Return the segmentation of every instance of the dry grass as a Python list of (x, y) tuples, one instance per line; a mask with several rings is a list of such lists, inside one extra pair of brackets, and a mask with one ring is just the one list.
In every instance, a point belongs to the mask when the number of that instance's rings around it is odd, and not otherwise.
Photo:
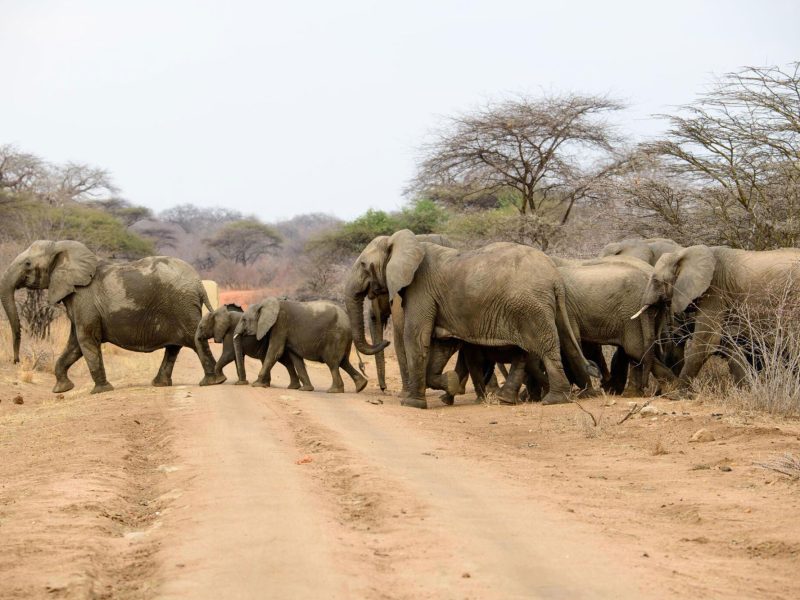
[(791, 453), (787, 453), (782, 456), (760, 463), (755, 463), (760, 467), (786, 475), (793, 479), (800, 479), (800, 458), (796, 458)]
[(662, 438), (657, 438), (653, 443), (650, 449), (650, 454), (653, 456), (657, 456), (669, 454), (668, 450), (661, 439)]

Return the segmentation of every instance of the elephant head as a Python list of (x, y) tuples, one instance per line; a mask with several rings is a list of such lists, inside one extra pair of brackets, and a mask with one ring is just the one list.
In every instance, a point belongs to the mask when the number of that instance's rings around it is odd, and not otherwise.
[(663, 254), (656, 264), (643, 294), (641, 310), (631, 318), (637, 317), (650, 306), (659, 303), (669, 304), (673, 315), (684, 312), (691, 303), (706, 292), (711, 284), (716, 266), (716, 259), (711, 249), (704, 245), (696, 245), (674, 252)]
[(231, 318), (229, 309), (223, 306), (212, 312), (207, 313), (203, 315), (198, 325), (196, 337), (199, 339), (207, 340), (212, 337), (216, 343), (222, 343), (225, 336), (229, 330), (231, 325)]
[(12, 329), (13, 339), (14, 362), (19, 362), (20, 326), (17, 308), (14, 299), (15, 290), (24, 287), (30, 289), (48, 289), (48, 302), (55, 304), (73, 293), (76, 287), (86, 286), (92, 281), (98, 264), (98, 257), (81, 243), (69, 240), (59, 241), (40, 240), (35, 242), (26, 250), (16, 257), (6, 270), (0, 282), (0, 299), (7, 315)]
[(363, 310), (364, 297), (368, 295), (372, 299), (382, 294), (388, 294), (390, 302), (404, 288), (410, 284), (425, 255), (425, 251), (421, 241), (409, 230), (401, 230), (390, 236), (379, 236), (371, 241), (356, 260), (348, 277), (345, 290), (345, 302), (353, 333), (353, 338), (356, 348), (362, 353), (371, 355), (379, 352), (390, 344), (385, 340), (373, 345), (368, 345), (365, 338)]
[(241, 319), (234, 332), (234, 338), (238, 338), (243, 335), (254, 335), (259, 340), (264, 338), (276, 322), (280, 311), (280, 301), (276, 298), (268, 298), (260, 302), (250, 305), (242, 315)]

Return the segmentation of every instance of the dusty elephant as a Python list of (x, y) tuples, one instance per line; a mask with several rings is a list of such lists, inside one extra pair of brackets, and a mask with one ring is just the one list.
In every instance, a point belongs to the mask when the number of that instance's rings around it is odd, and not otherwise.
[[(344, 393), (344, 384), (338, 369), (343, 368), (353, 380), (358, 393), (367, 385), (367, 379), (354, 368), (349, 361), (352, 338), (349, 318), (342, 308), (329, 301), (298, 302), (268, 298), (248, 307), (235, 329), (234, 338), (237, 365), (243, 370), (243, 336), (254, 335), (259, 341), (269, 334), (268, 347), (258, 379), (253, 385), (269, 386), (269, 374), (276, 361), (287, 351), (300, 358), (325, 363), (331, 371), (332, 385), (327, 391), (331, 393)], [(301, 360), (293, 363), (303, 382), (310, 381)], [(363, 311), (360, 322), (363, 330)]]
[[(224, 377), (223, 370), (225, 366), (235, 361), (234, 332), (242, 317), (242, 311), (223, 306), (202, 316), (197, 328), (196, 335), (196, 340), (208, 340), (213, 338), (215, 342), (223, 345), (222, 352), (215, 366), (215, 375)], [(270, 336), (258, 341), (254, 335), (243, 335), (241, 342), (242, 351), (244, 355), (263, 361), (267, 351)], [(290, 377), (289, 389), (313, 389), (309, 381), (304, 381), (302, 388), (294, 364), (298, 360), (303, 360), (287, 351), (277, 360), (286, 367)], [(240, 365), (237, 361), (237, 378), (236, 385), (248, 384), (243, 360)]]
[(396, 349), (401, 368), (408, 372), (408, 397), (403, 400), (404, 404), (426, 409), (425, 394), (429, 347), (436, 328), (437, 337), (451, 337), (482, 346), (516, 346), (540, 358), (544, 363), (551, 385), (546, 402), (565, 402), (571, 388), (564, 373), (559, 352), (563, 342), (566, 354), (577, 370), (596, 372), (596, 367), (587, 363), (571, 330), (566, 313), (563, 283), (553, 263), (541, 252), (529, 247), (508, 243), (495, 243), (475, 251), (463, 252), (418, 240), (410, 230), (401, 230), (390, 237), (381, 236), (371, 241), (354, 263), (346, 284), (346, 304), (354, 329), (354, 342), (360, 351), (371, 355), (385, 348), (387, 341), (372, 347), (365, 342), (363, 318), (363, 301), (370, 289), (388, 293), (392, 306)]
[[(768, 251), (752, 251), (698, 245), (662, 255), (656, 264), (642, 298), (642, 309), (660, 302), (670, 303), (672, 314), (681, 314), (692, 306), (697, 310), (691, 347), (687, 351), (680, 377), (681, 384), (685, 387), (698, 373), (709, 356), (719, 347), (726, 319), (732, 309), (741, 305), (769, 310), (770, 295), (774, 292), (795, 295), (800, 291), (800, 250), (791, 248)], [(741, 367), (734, 361), (729, 361), (734, 378), (741, 379)]]
[(11, 263), (0, 282), (0, 297), (12, 327), (15, 363), (19, 359), (20, 327), (13, 291), (22, 287), (30, 289), (47, 289), (50, 304), (62, 302), (72, 325), (67, 345), (55, 364), (56, 383), (52, 392), (63, 392), (75, 387), (67, 375), (68, 370), (81, 356), (85, 358), (95, 385), (92, 394), (114, 389), (107, 380), (100, 345), (108, 342), (130, 351), (149, 352), (165, 347), (164, 359), (152, 384), (158, 386), (171, 385), (171, 373), (180, 348), (190, 347), (199, 355), (205, 375), (200, 385), (219, 384), (224, 380), (214, 373), (214, 360), (206, 341), (195, 342), (195, 332), (201, 317), (201, 306), (211, 307), (199, 277), (192, 267), (180, 259), (158, 256), (125, 263), (114, 263), (101, 259), (78, 241), (35, 241)]

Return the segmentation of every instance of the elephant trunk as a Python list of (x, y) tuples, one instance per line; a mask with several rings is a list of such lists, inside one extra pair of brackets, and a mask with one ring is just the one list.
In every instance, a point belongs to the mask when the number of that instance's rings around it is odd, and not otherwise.
[(0, 281), (0, 299), (11, 326), (13, 342), (13, 362), (18, 364), (21, 336), (21, 332), (17, 306), (14, 297), (15, 290), (21, 287), (23, 278), (21, 266), (22, 262), (18, 257), (8, 268)]
[(351, 328), (353, 335), (353, 341), (358, 351), (367, 355), (375, 355), (389, 345), (389, 342), (383, 341), (374, 345), (370, 345), (366, 342), (363, 310), (364, 298), (367, 292), (358, 290), (354, 291), (349, 289), (345, 301), (347, 313), (350, 320)]
[[(376, 296), (371, 302), (371, 311), (372, 313), (370, 321), (372, 340), (373, 345), (377, 345), (383, 342), (383, 336), (384, 324), (383, 317), (381, 313), (380, 302)], [(385, 371), (385, 358), (384, 351), (380, 350), (375, 356), (377, 374), (379, 386), (382, 391), (386, 390)]]

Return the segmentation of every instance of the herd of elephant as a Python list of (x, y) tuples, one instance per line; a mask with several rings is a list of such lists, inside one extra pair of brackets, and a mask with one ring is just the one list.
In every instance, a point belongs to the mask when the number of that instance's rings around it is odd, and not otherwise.
[[(0, 281), (0, 297), (12, 329), (14, 362), (19, 360), (21, 329), (14, 293), (19, 288), (46, 290), (50, 304), (62, 303), (71, 322), (69, 341), (55, 364), (55, 393), (72, 389), (68, 368), (83, 355), (94, 382), (93, 393), (111, 390), (103, 365), (102, 344), (108, 342), (131, 351), (150, 352), (164, 347), (164, 357), (152, 385), (168, 386), (180, 348), (189, 347), (198, 354), (205, 373), (200, 385), (224, 383), (223, 367), (236, 361), (237, 384), (247, 384), (243, 358), (248, 355), (263, 362), (254, 386), (269, 386), (271, 369), (279, 361), (288, 369), (291, 389), (313, 390), (303, 360), (324, 362), (332, 373), (330, 392), (344, 392), (341, 368), (351, 377), (358, 392), (368, 381), (349, 361), (351, 345), (364, 354), (375, 355), (380, 389), (385, 390), (384, 330), (391, 315), (404, 404), (425, 409), (427, 388), (443, 390), (442, 401), (451, 405), (471, 377), (479, 399), (498, 383), (494, 375), (496, 365), (506, 375), (503, 385), (494, 390), (501, 401), (514, 403), (523, 395), (546, 404), (566, 402), (575, 389), (583, 394), (594, 394), (591, 377), (600, 377), (602, 388), (610, 393), (645, 394), (651, 373), (656, 381), (656, 393), (665, 386), (684, 390), (723, 341), (728, 315), (738, 301), (762, 302), (767, 289), (788, 285), (792, 295), (799, 289), (800, 249), (749, 251), (701, 245), (683, 247), (668, 239), (633, 239), (607, 245), (597, 258), (577, 260), (553, 257), (526, 245), (499, 242), (474, 250), (457, 250), (445, 237), (401, 231), (373, 239), (355, 260), (345, 283), (345, 309), (329, 301), (297, 302), (269, 297), (242, 310), (227, 305), (213, 311), (197, 272), (181, 259), (161, 256), (123, 263), (101, 259), (78, 241), (37, 241), (14, 259)], [(737, 383), (744, 378), (745, 363), (730, 359), (730, 370)], [(215, 361), (207, 340), (222, 343), (222, 356)], [(603, 345), (617, 347), (609, 366), (604, 359)], [(364, 307), (366, 298), (372, 342), (366, 341)], [(457, 351), (455, 370), (443, 370)]]

